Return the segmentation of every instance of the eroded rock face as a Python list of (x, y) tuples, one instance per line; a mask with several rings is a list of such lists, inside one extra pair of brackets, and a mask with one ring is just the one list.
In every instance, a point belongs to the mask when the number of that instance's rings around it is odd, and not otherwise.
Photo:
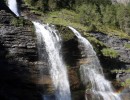
[[(99, 40), (103, 42), (106, 46), (113, 49), (119, 53), (119, 56), (118, 57), (114, 59), (113, 57), (113, 59), (109, 57), (99, 56), (101, 63), (104, 69), (105, 75), (109, 76), (106, 78), (112, 79), (110, 80), (116, 79), (117, 81), (124, 82), (130, 78), (130, 72), (126, 70), (130, 68), (130, 48), (128, 48), (124, 45), (128, 44), (128, 45), (130, 44), (130, 40), (129, 39), (121, 38), (120, 38), (116, 36), (110, 36), (103, 33), (90, 33)], [(123, 91), (122, 95), (123, 99), (124, 100), (129, 100), (129, 96), (130, 92), (128, 91), (130, 90), (129, 87), (125, 87), (124, 91), (125, 90), (129, 90), (126, 92)], [(111, 74), (111, 71), (114, 69), (120, 70), (116, 72), (117, 73)]]
[(125, 65), (130, 64), (130, 49), (124, 46), (127, 44), (130, 44), (130, 40), (124, 38), (120, 38), (116, 36), (109, 36), (105, 34), (101, 33), (90, 33), (93, 35), (99, 40), (103, 42), (106, 46), (111, 48), (117, 51), (119, 54), (120, 55), (117, 60), (119, 60), (119, 62), (125, 63), (127, 64)]
[[(14, 14), (9, 10), (8, 11), (8, 7), (4, 5), (4, 7), (0, 9), (0, 54), (0, 81), (1, 79), (0, 86), (0, 99), (3, 100), (41, 100), (41, 94), (38, 92), (41, 91), (40, 88), (37, 88), (36, 81), (39, 76), (38, 70), (36, 67), (36, 62), (38, 61), (37, 48), (37, 42), (35, 34), (33, 30), (32, 31), (33, 27), (32, 23), (21, 18), (16, 18)], [(23, 22), (18, 23), (21, 19)], [(15, 21), (17, 22), (12, 22)]]
[[(40, 100), (44, 99), (42, 95), (49, 95), (54, 93), (54, 89), (53, 88), (51, 79), (49, 75), (49, 70), (46, 56), (45, 58), (43, 57), (42, 61), (39, 61), (38, 56), (38, 50), (37, 37), (34, 31), (34, 28), (32, 23), (28, 20), (23, 19), (22, 17), (18, 18), (9, 10), (4, 9), (5, 7), (9, 8), (5, 5), (6, 6), (0, 11), (1, 18), (0, 16), (0, 69), (1, 67), (0, 74), (0, 81), (1, 79), (0, 87), (0, 99), (5, 100)], [(74, 35), (71, 31), (66, 28), (62, 26), (56, 26), (56, 27), (59, 31), (63, 39), (63, 51), (62, 51), (65, 56), (65, 60), (68, 65), (73, 67), (72, 69), (70, 68), (69, 72), (71, 84), (71, 88), (75, 91), (80, 90), (80, 87), (81, 83), (79, 78), (78, 69), (76, 66), (77, 65), (76, 61), (80, 58), (80, 52), (78, 48), (78, 43), (75, 38), (74, 40)], [(84, 93), (82, 91), (82, 94), (79, 93), (81, 97), (78, 96), (75, 100), (79, 100), (84, 97)], [(44, 43), (41, 48), (42, 51), (46, 53), (46, 51), (44, 48)]]
[[(29, 21), (22, 18), (16, 18), (14, 14), (9, 10), (7, 6), (4, 5), (0, 7), (0, 61), (0, 81), (1, 79), (0, 86), (0, 99), (3, 100), (42, 100), (42, 96), (43, 94), (47, 95), (52, 93), (53, 95), (54, 90), (53, 90), (51, 78), (50, 78), (48, 69), (47, 60), (45, 59), (41, 61), (38, 60), (37, 39), (37, 38), (34, 31), (33, 24)], [(84, 92), (85, 88), (83, 86), (81, 80), (80, 82), (79, 68), (79, 64), (82, 64), (87, 62), (81, 55), (80, 48), (77, 40), (73, 33), (67, 28), (65, 27), (56, 25), (56, 27), (59, 31), (63, 39), (63, 44), (62, 51), (64, 58), (65, 61), (69, 70), (69, 76), (71, 89), (74, 100), (84, 100)], [(110, 67), (120, 68), (125, 67), (129, 68), (130, 64), (130, 50), (124, 47), (125, 42), (126, 43), (130, 43), (130, 41), (126, 39), (120, 39), (116, 37), (111, 37), (103, 34), (97, 33), (92, 33), (96, 38), (103, 42), (103, 43), (109, 47), (111, 47), (116, 50), (120, 53), (120, 55), (118, 59), (112, 59), (103, 57), (101, 60), (102, 64), (105, 66), (104, 69), (108, 69), (105, 67), (110, 64)], [(44, 43), (43, 45), (42, 49), (43, 47), (44, 49)], [(45, 52), (45, 49), (42, 51)], [(105, 60), (105, 64), (103, 63)], [(127, 76), (122, 76), (125, 77)]]

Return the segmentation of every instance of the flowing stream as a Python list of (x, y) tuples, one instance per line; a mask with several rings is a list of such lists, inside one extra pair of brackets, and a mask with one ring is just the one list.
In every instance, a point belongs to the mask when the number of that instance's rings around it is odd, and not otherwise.
[[(85, 38), (81, 36), (81, 35), (78, 31), (73, 28), (69, 26), (69, 27), (74, 33), (77, 37), (80, 44), (83, 45), (84, 48), (83, 49), (84, 54), (87, 59), (88, 62), (85, 64), (81, 65), (80, 69), (80, 73), (82, 81), (83, 81), (84, 85), (86, 85), (87, 89), (86, 90), (86, 96), (85, 94), (86, 100), (121, 100), (120, 96), (113, 91), (112, 87), (110, 82), (106, 80), (103, 74), (102, 68), (99, 61), (98, 57), (96, 56), (96, 52), (94, 51), (92, 46), (89, 41)], [(90, 95), (91, 93), (91, 97)]]
[(17, 1), (15, 0), (8, 0), (7, 3), (8, 1), (8, 6), (12, 12), (13, 12), (18, 16), (19, 16), (17, 4)]
[(38, 39), (42, 38), (43, 42), (44, 40), (46, 50), (48, 55), (48, 59), (50, 67), (50, 73), (52, 80), (55, 90), (55, 94), (56, 100), (71, 100), (70, 89), (67, 73), (67, 70), (65, 65), (62, 59), (62, 57), (60, 53), (61, 45), (61, 39), (59, 35), (58, 34), (57, 30), (55, 30), (54, 26), (52, 26), (41, 24), (37, 22), (33, 22), (33, 23), (35, 27), (38, 38)]

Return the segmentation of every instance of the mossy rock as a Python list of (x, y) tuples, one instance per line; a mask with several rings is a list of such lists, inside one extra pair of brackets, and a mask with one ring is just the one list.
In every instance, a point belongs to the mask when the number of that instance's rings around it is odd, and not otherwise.
[(56, 27), (60, 34), (63, 40), (66, 41), (73, 39), (75, 35), (74, 34), (69, 28), (61, 25), (56, 25)]
[(17, 17), (19, 18), (13, 17), (12, 18), (10, 21), (10, 24), (13, 26), (18, 27), (22, 27), (27, 28), (27, 31), (32, 33), (33, 36), (35, 36), (35, 29), (33, 23), (29, 20), (25, 19), (22, 17)]
[(18, 17), (18, 18), (13, 17), (11, 20), (11, 24), (18, 27), (21, 26), (26, 26), (24, 25), (28, 26), (32, 26), (33, 25), (31, 21), (27, 20), (22, 17)]

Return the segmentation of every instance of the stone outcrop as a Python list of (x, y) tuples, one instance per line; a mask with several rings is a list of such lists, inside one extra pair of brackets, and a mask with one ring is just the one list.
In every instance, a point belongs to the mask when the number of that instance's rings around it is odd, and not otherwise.
[[(25, 18), (19, 17), (19, 18), (14, 15), (5, 4), (4, 7), (1, 8), (0, 13), (1, 17), (0, 18), (0, 69), (1, 67), (0, 74), (0, 81), (1, 79), (0, 88), (0, 99), (5, 100), (26, 100), (24, 99), (31, 100), (41, 100), (43, 99), (43, 95), (47, 96), (53, 93), (54, 91), (52, 86), (52, 82), (50, 77), (47, 65), (47, 59), (46, 57), (44, 58), (43, 56), (42, 61), (38, 61), (38, 48), (37, 39), (34, 28), (33, 23), (28, 20), (23, 19)], [(64, 58), (66, 62), (69, 67), (69, 77), (71, 84), (71, 89), (74, 91), (73, 96), (74, 98), (78, 98), (74, 100), (79, 100), (84, 97), (84, 93), (83, 91), (78, 93), (79, 96), (75, 96), (78, 94), (77, 93), (76, 91), (80, 91), (82, 85), (80, 81), (77, 65), (77, 60), (80, 59), (80, 52), (78, 48), (78, 43), (76, 39), (75, 40), (74, 35), (68, 28), (61, 26), (56, 25), (56, 27), (59, 31), (60, 32), (63, 39), (63, 50)], [(44, 43), (41, 48), (42, 52), (45, 52), (45, 57), (46, 53), (44, 48)]]
[[(120, 83), (115, 85), (121, 85), (121, 81), (123, 86), (124, 83), (125, 89), (123, 90), (128, 90), (127, 92), (126, 92), (123, 91), (122, 97), (123, 95), (124, 100), (130, 100), (128, 99), (129, 97), (129, 92), (128, 92), (130, 90), (129, 85), (130, 84), (125, 83), (127, 79), (128, 81), (130, 77), (130, 72), (128, 70), (130, 67), (130, 48), (125, 45), (130, 45), (130, 40), (125, 38), (121, 38), (117, 36), (110, 36), (106, 34), (102, 33), (91, 33), (91, 34), (106, 45), (106, 47), (107, 47), (111, 48), (117, 52), (118, 52), (119, 56), (115, 58), (108, 57), (102, 56), (104, 55), (99, 55), (100, 60), (104, 70), (105, 74), (107, 77), (108, 78), (112, 80), (116, 79)], [(110, 73), (115, 69), (118, 70), (113, 73)]]
[(1, 79), (0, 86), (0, 99), (3, 100), (41, 100), (41, 94), (38, 92), (41, 91), (36, 84), (37, 79), (39, 76), (38, 72), (39, 72), (35, 65), (37, 61), (38, 61), (36, 36), (35, 35), (33, 26), (31, 22), (23, 19), (24, 18), (16, 18), (16, 16), (10, 11), (6, 5), (2, 5), (4, 6), (0, 6), (0, 51), (0, 81)]
[(117, 37), (119, 36), (110, 36), (103, 33), (90, 33), (97, 38), (99, 40), (103, 42), (106, 46), (111, 48), (115, 50), (119, 53), (119, 57), (117, 59), (119, 62), (126, 63), (126, 68), (127, 67), (130, 67), (128, 66), (127, 65), (127, 64), (130, 65), (130, 49), (126, 47), (125, 46), (125, 45), (130, 44), (130, 40), (129, 39), (121, 38)]

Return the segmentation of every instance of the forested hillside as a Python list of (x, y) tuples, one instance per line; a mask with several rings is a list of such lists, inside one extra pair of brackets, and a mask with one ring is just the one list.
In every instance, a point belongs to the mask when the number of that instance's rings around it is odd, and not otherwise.
[[(47, 15), (48, 18), (44, 20), (49, 20), (50, 22), (51, 23), (55, 23), (54, 19), (55, 21), (58, 17), (59, 18), (66, 20), (65, 22), (70, 20), (71, 21), (75, 23), (73, 24), (79, 24), (83, 27), (88, 27), (88, 31), (105, 31), (120, 30), (125, 33), (130, 34), (130, 4), (125, 5), (121, 3), (113, 3), (109, 0), (55, 0), (24, 0), (27, 6), (31, 9), (33, 13), (38, 14), (42, 14), (42, 12), (46, 12), (45, 15)], [(63, 11), (64, 12), (64, 16), (58, 14), (61, 12), (62, 13), (62, 9), (67, 9)], [(119, 0), (123, 2), (125, 0)], [(62, 24), (64, 24), (63, 22)], [(53, 22), (52, 21), (53, 19)]]

